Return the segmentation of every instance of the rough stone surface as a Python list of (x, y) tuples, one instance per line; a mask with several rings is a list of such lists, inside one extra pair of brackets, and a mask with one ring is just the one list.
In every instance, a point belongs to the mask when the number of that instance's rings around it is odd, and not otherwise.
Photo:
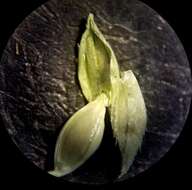
[[(136, 76), (142, 89), (148, 112), (148, 125), (142, 148), (129, 172), (122, 180), (132, 177), (147, 169), (156, 162), (170, 149), (180, 133), (185, 122), (190, 104), (192, 91), (191, 84), (191, 74), (186, 55), (182, 46), (175, 33), (165, 21), (155, 12), (145, 5), (135, 0), (91, 0), (52, 0), (38, 8), (21, 23), (10, 39), (2, 57), (0, 67), (0, 109), (3, 120), (10, 136), (21, 151), (37, 166), (46, 171), (53, 167), (53, 155), (56, 138), (64, 123), (73, 113), (86, 104), (77, 80), (77, 45), (85, 28), (86, 18), (90, 12), (94, 13), (96, 22), (106, 38), (113, 48), (122, 71), (132, 69)], [(116, 178), (120, 165), (120, 153), (112, 137), (109, 120), (106, 118), (107, 125), (104, 138), (101, 146), (95, 154), (81, 168), (61, 179), (83, 183), (105, 183)]]

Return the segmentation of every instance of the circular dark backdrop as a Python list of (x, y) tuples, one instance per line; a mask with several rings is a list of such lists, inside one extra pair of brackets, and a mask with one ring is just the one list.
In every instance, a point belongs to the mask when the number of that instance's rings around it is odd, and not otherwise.
[[(161, 158), (172, 146), (182, 130), (188, 113), (192, 94), (190, 69), (187, 58), (181, 43), (172, 29), (163, 18), (150, 8), (141, 2), (133, 0), (51, 0), (40, 7), (29, 15), (19, 26), (9, 40), (2, 57), (0, 65), (0, 110), (2, 119), (11, 138), (25, 156), (41, 169), (47, 171), (53, 168), (53, 156), (56, 139), (65, 122), (75, 112), (86, 104), (78, 83), (77, 76), (77, 45), (85, 28), (86, 19), (89, 13), (94, 13), (96, 22), (107, 40), (113, 48), (122, 71), (132, 69), (138, 80), (143, 93), (146, 104), (148, 116), (148, 124), (142, 147), (127, 175), (119, 180), (124, 180), (134, 176), (146, 170)], [(120, 167), (120, 154), (113, 138), (108, 117), (106, 117), (106, 127), (104, 136), (101, 146), (87, 162), (73, 173), (61, 178), (72, 182), (100, 184), (109, 182), (117, 177)]]

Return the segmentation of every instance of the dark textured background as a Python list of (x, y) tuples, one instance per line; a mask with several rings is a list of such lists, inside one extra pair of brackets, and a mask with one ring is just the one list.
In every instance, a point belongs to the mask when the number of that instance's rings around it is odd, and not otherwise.
[[(83, 100), (76, 82), (75, 69), (76, 71), (76, 54), (77, 56), (76, 44), (79, 40), (84, 28), (85, 18), (90, 11), (96, 15), (96, 21), (115, 51), (118, 60), (122, 70), (133, 69), (138, 79), (143, 92), (147, 107), (149, 118), (148, 129), (141, 152), (138, 156), (128, 176), (133, 176), (147, 168), (162, 157), (174, 142), (183, 126), (190, 101), (191, 89), (190, 80), (190, 70), (187, 64), (186, 56), (180, 43), (175, 35), (168, 25), (155, 13), (141, 4), (134, 1), (126, 1), (130, 3), (128, 4), (112, 1), (106, 1), (97, 4), (94, 8), (87, 3), (72, 2), (63, 4), (59, 1), (53, 1), (35, 12), (23, 22), (13, 35), (8, 44), (1, 63), (1, 96), (3, 105), (1, 105), (3, 117), (9, 132), (18, 146), (25, 154), (29, 158), (33, 160), (35, 164), (42, 168), (50, 168), (52, 158), (46, 154), (54, 150), (54, 142), (57, 135), (65, 120), (76, 110), (84, 104)], [(68, 177), (68, 180), (78, 180), (85, 182), (90, 180), (96, 183), (102, 183), (114, 177), (116, 173), (112, 166), (117, 169), (119, 165), (114, 162), (120, 158), (112, 158), (114, 146), (110, 149), (106, 148), (111, 144), (112, 138), (108, 140), (104, 141), (100, 149), (87, 165)], [(94, 163), (98, 163), (98, 159), (101, 167), (100, 169), (98, 164), (94, 168)], [(105, 133), (110, 137), (110, 130)], [(75, 96), (69, 96), (68, 92), (72, 93)], [(91, 177), (90, 172), (92, 172), (93, 180)]]

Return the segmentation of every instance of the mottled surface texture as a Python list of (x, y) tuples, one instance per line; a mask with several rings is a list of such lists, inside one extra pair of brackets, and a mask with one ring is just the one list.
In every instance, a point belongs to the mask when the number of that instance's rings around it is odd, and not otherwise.
[[(180, 42), (171, 28), (160, 16), (142, 3), (132, 0), (90, 0), (52, 0), (39, 8), (24, 20), (9, 40), (0, 64), (0, 104), (1, 114), (8, 132), (23, 154), (37, 166), (46, 171), (53, 167), (53, 155), (56, 137), (66, 120), (77, 110), (86, 104), (78, 84), (77, 75), (77, 45), (84, 30), (86, 18), (90, 12), (94, 13), (96, 22), (116, 54), (121, 70), (133, 70), (140, 84), (146, 104), (148, 113), (148, 125), (142, 148), (129, 172), (124, 179), (134, 176), (150, 167), (164, 155), (175, 141), (181, 131), (187, 116), (191, 98), (191, 81), (190, 70), (184, 50)], [(120, 155), (111, 133), (110, 125), (106, 118), (107, 125), (102, 145), (86, 164), (73, 173), (62, 178), (71, 181), (85, 183), (105, 183), (115, 178), (118, 174), (120, 163)]]

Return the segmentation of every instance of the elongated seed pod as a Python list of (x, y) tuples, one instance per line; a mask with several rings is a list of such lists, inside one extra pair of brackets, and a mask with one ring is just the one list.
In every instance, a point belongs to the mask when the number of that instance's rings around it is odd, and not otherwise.
[(49, 172), (51, 174), (58, 177), (63, 176), (72, 172), (80, 166), (96, 151), (100, 144), (103, 136), (104, 128), (104, 119), (106, 110), (107, 98), (104, 94), (101, 94), (96, 100), (89, 103), (77, 112), (70, 118), (61, 131), (56, 144), (55, 154), (54, 161), (54, 170)]

